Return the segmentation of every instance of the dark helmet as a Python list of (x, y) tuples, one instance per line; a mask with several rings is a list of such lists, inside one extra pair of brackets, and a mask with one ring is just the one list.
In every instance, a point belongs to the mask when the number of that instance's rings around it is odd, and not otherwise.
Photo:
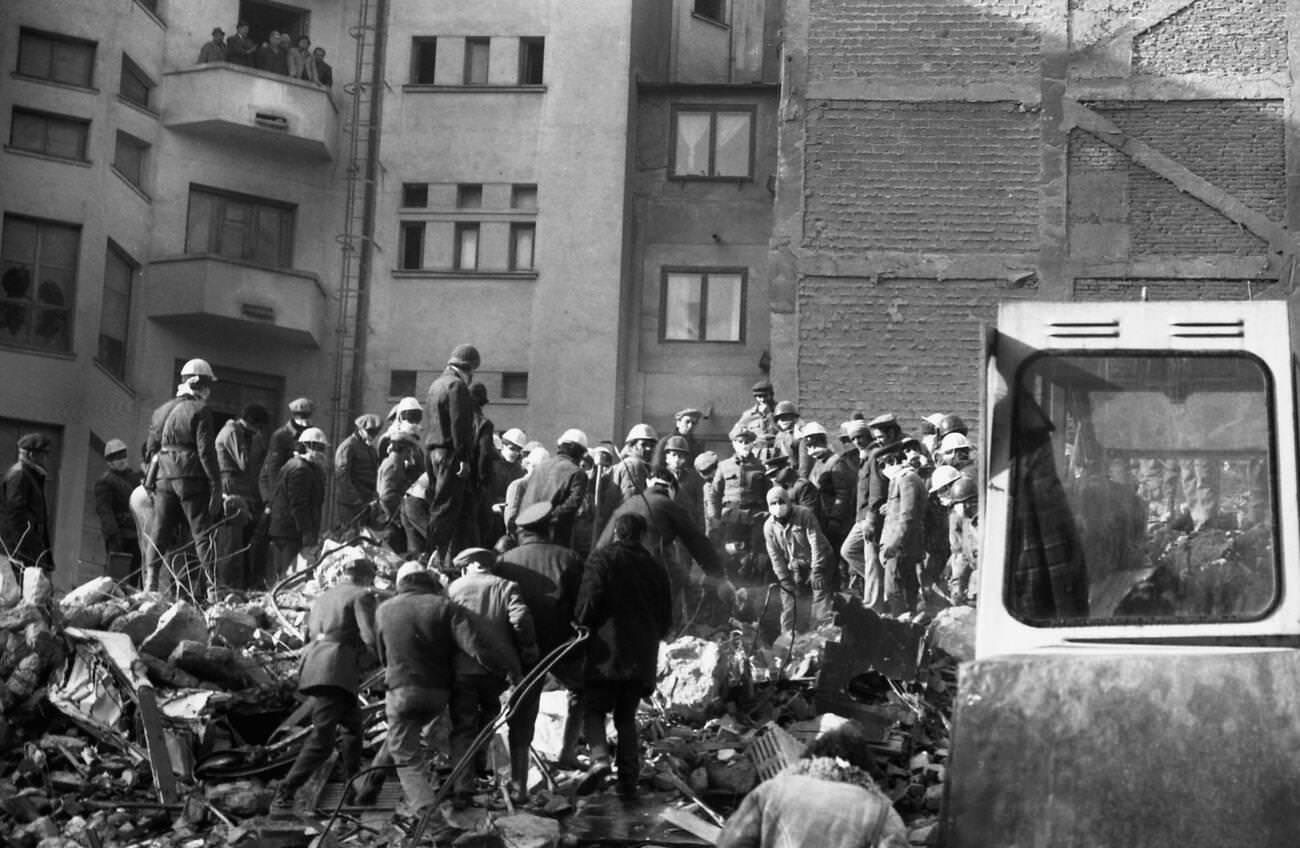
[(964, 421), (960, 416), (953, 414), (947, 414), (942, 417), (937, 426), (937, 438), (940, 440), (949, 433), (959, 433), (963, 435), (968, 435), (968, 429)]
[(960, 503), (972, 500), (976, 500), (978, 496), (977, 484), (974, 478), (966, 475), (963, 475), (953, 483), (949, 491), (949, 496), (954, 503)]

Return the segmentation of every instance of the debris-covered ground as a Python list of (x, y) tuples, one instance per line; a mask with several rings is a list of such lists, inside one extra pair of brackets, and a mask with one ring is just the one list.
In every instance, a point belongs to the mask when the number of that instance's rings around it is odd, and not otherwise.
[[(307, 732), (295, 685), (301, 621), (312, 598), (356, 552), (342, 549), (272, 592), (228, 597), (205, 608), (151, 594), (126, 594), (108, 578), (91, 581), (58, 600), (38, 588), (0, 610), (0, 844), (17, 848), (198, 848), (202, 846), (366, 846), (403, 844), (411, 820), (391, 775), (375, 806), (342, 808), (343, 786), (327, 764), (300, 797), (312, 812), (291, 821), (267, 818), (275, 781), (285, 774)], [(642, 707), (643, 799), (626, 806), (609, 794), (574, 797), (580, 772), (556, 767), (568, 699), (561, 689), (543, 695), (529, 805), (515, 809), (486, 774), (473, 808), (444, 814), (426, 833), (426, 844), (541, 846), (551, 844), (706, 844), (746, 792), (797, 756), (805, 741), (847, 719), (856, 720), (878, 739), (887, 791), (908, 824), (913, 845), (935, 844), (958, 660), (970, 657), (974, 610), (966, 607), (937, 610), (930, 625), (879, 617), (850, 601), (832, 627), (768, 642), (771, 624), (764, 609), (714, 627), (697, 624), (662, 650), (659, 689)], [(379, 674), (363, 688), (369, 757), (385, 734)], [(379, 565), (378, 591), (388, 591), (400, 561), (385, 549), (365, 543), (363, 552)], [(431, 726), (430, 749), (445, 750), (445, 720)], [(504, 742), (493, 742), (487, 762), (505, 767)], [(431, 764), (444, 773), (453, 765), (437, 754)]]

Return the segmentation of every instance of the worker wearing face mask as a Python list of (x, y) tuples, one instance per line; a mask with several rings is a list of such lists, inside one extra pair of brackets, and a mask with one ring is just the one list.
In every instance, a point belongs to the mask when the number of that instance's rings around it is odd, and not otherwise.
[(118, 439), (112, 439), (105, 445), (104, 456), (108, 468), (94, 484), (96, 510), (109, 561), (109, 575), (117, 579), (125, 578), (128, 585), (139, 587), (141, 583), (141, 571), (142, 559), (136, 526), (130, 507), (130, 495), (143, 478), (142, 473), (131, 465), (126, 444)]
[(320, 540), (322, 515), (325, 497), (325, 470), (329, 445), (324, 431), (310, 426), (298, 436), (299, 452), (286, 462), (280, 473), (271, 499), (269, 535), (272, 547), (273, 583), (286, 576), (298, 555), (305, 550), (310, 556)]
[(768, 490), (766, 497), (768, 516), (763, 526), (763, 534), (769, 558), (780, 588), (782, 609), (781, 616), (781, 631), (791, 631), (795, 629), (798, 586), (812, 584), (812, 623), (814, 627), (829, 622), (833, 613), (830, 600), (830, 578), (834, 563), (828, 543), (812, 510), (792, 504), (788, 490), (778, 486)]

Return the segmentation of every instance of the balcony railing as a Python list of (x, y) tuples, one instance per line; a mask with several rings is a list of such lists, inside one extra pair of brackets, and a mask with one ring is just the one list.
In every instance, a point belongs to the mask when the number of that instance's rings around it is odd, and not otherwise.
[(164, 125), (172, 129), (206, 137), (222, 143), (231, 143), (259, 150), (272, 150), (324, 160), (335, 158), (338, 121), (337, 109), (328, 90), (312, 83), (246, 67), (224, 63), (208, 63), (164, 74), (162, 89), (162, 118)]
[(145, 279), (144, 309), (148, 318), (176, 325), (215, 328), (244, 340), (318, 348), (324, 336), (327, 294), (315, 274), (300, 271), (270, 269), (213, 256), (173, 257), (150, 262)]

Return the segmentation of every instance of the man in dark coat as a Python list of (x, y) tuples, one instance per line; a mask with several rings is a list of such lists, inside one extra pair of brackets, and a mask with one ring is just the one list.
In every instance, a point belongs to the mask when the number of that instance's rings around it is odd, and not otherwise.
[(474, 346), (463, 343), (454, 349), (443, 372), (431, 385), (427, 395), (428, 425), (425, 442), (431, 491), (428, 544), (435, 557), (447, 564), (454, 558), (455, 530), (465, 514), (470, 491), (474, 443), (476, 406), (469, 388), (473, 373), (481, 363), (480, 354)]
[[(552, 506), (545, 502), (536, 504), (521, 512), (517, 519), (519, 545), (502, 554), (494, 569), (497, 576), (515, 583), (533, 618), (539, 657), (544, 657), (567, 640), (575, 602), (583, 571), (583, 561), (572, 549), (550, 542), (548, 531)], [(509, 722), (509, 741), (513, 796), (522, 803), (526, 794), (529, 763), (529, 751), (540, 706), (541, 691), (539, 687), (521, 698), (516, 712)], [(575, 749), (582, 722), (577, 695), (582, 673), (574, 662), (561, 662), (551, 674), (570, 689), (570, 708), (559, 761), (562, 766), (573, 766), (576, 762)]]
[(286, 462), (295, 454), (297, 441), (302, 432), (311, 427), (311, 417), (314, 412), (314, 403), (308, 398), (302, 397), (296, 399), (289, 404), (290, 418), (285, 424), (273, 431), (268, 441), (266, 456), (259, 473), (259, 487), (263, 502), (269, 504), (281, 470)]
[(575, 522), (586, 498), (588, 487), (588, 475), (579, 465), (588, 448), (587, 435), (580, 430), (568, 429), (558, 438), (556, 454), (535, 467), (529, 475), (520, 506), (520, 512), (537, 503), (550, 503), (553, 508), (551, 516), (551, 534), (554, 542), (573, 548)]
[(50, 439), (42, 434), (28, 433), (18, 439), (18, 460), (5, 474), (3, 488), (3, 501), (0, 505), (0, 538), (17, 576), (23, 567), (38, 567), (51, 572), (54, 567), (51, 548), (48, 506), (45, 493), (46, 461), (50, 448)]
[[(123, 570), (127, 584), (140, 587), (142, 557), (135, 520), (130, 508), (130, 494), (142, 480), (142, 472), (131, 466), (126, 443), (112, 438), (105, 446), (104, 455), (108, 468), (93, 485), (96, 510), (108, 557), (112, 567), (114, 556), (127, 558)], [(109, 574), (119, 579), (111, 567)]]
[(152, 537), (155, 541), (144, 558), (145, 591), (158, 591), (160, 576), (160, 560), (177, 547), (178, 532), (187, 524), (198, 561), (198, 572), (178, 574), (180, 595), (191, 601), (204, 595), (208, 578), (215, 564), (215, 551), (212, 530), (222, 505), (220, 474), (215, 445), (217, 431), (207, 402), (216, 379), (206, 360), (194, 359), (184, 365), (176, 397), (156, 410), (146, 447), (146, 453), (157, 456), (153, 478), (155, 514)]
[(699, 409), (691, 408), (685, 408), (675, 413), (674, 418), (675, 423), (674, 430), (657, 443), (650, 461), (652, 466), (665, 465), (666, 453), (668, 449), (667, 443), (675, 437), (680, 438), (686, 445), (687, 462), (691, 463), (694, 459), (703, 449), (702, 445), (693, 434), (695, 429), (703, 415)]
[(374, 446), (383, 425), (375, 414), (366, 414), (356, 418), (354, 432), (342, 441), (334, 455), (335, 527), (356, 529), (369, 523), (372, 504), (376, 497), (378, 468), (381, 463)]
[(500, 450), (494, 452), (491, 480), (485, 498), (489, 507), (487, 528), (483, 538), (495, 545), (507, 531), (504, 515), (510, 484), (524, 476), (527, 472), (523, 465), (522, 459), (528, 440), (526, 434), (518, 428), (510, 428), (500, 438)]
[(469, 387), (475, 405), (473, 447), (471, 453), (471, 469), (466, 506), (467, 511), (463, 518), (458, 536), (458, 548), (494, 545), (498, 537), (489, 537), (492, 527), (492, 508), (491, 491), (493, 484), (495, 462), (498, 456), (494, 438), (495, 425), (486, 415), (484, 411), (489, 402), (486, 386), (481, 383), (474, 383)]
[(627, 800), (636, 798), (640, 762), (636, 708), (641, 698), (650, 694), (655, 686), (660, 641), (668, 634), (671, 623), (671, 594), (666, 570), (641, 543), (646, 531), (646, 520), (639, 515), (628, 513), (613, 518), (613, 543), (595, 551), (586, 564), (575, 610), (575, 620), (593, 631), (587, 650), (583, 688), (586, 736), (591, 749), (593, 764), (578, 787), (580, 793), (596, 788), (611, 772), (611, 757), (605, 729), (606, 717), (612, 712), (618, 739), (618, 779), (620, 795)]
[(324, 592), (313, 601), (306, 623), (307, 642), (300, 664), (298, 690), (311, 698), (312, 728), (290, 771), (277, 788), (272, 805), (272, 814), (292, 811), (296, 793), (329, 756), (340, 733), (340, 763), (346, 779), (359, 772), (363, 738), (363, 719), (357, 697), (362, 671), (368, 666), (377, 647), (375, 632), (375, 597), (371, 589), (376, 571), (374, 564), (367, 559), (356, 559), (347, 568), (347, 579)]
[(242, 411), (240, 416), (226, 421), (216, 437), (216, 447), (223, 497), (227, 502), (225, 511), (228, 516), (217, 533), (217, 575), (220, 583), (238, 589), (264, 585), (267, 552), (264, 535), (256, 538), (256, 531), (265, 511), (258, 480), (267, 449), (264, 431), (270, 420), (265, 408), (257, 404), (248, 404)]
[(328, 446), (324, 432), (312, 426), (298, 438), (304, 452), (289, 460), (282, 469), (271, 500), (269, 534), (271, 539), (273, 564), (272, 582), (281, 580), (287, 573), (301, 550), (314, 548), (320, 542), (322, 514), (325, 497), (325, 457)]

